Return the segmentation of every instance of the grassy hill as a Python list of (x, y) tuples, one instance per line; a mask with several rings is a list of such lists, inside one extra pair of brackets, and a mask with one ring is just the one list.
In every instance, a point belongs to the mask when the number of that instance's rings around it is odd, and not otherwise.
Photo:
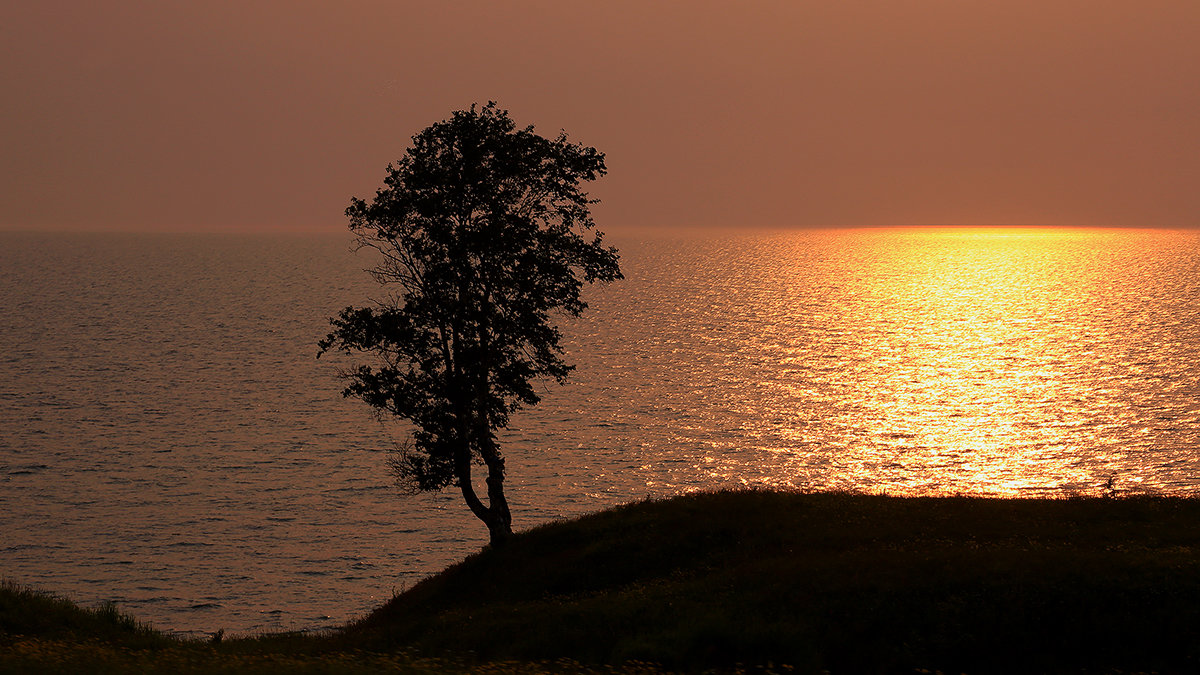
[(69, 600), (50, 593), (3, 581), (0, 585), (0, 636), (19, 635), (54, 640), (99, 640), (120, 643), (131, 646), (158, 646), (168, 643), (167, 639), (147, 625), (119, 612), (115, 606), (110, 604), (94, 609), (81, 608)]
[[(191, 649), (197, 670), (175, 667), (176, 672), (241, 672), (260, 662), (299, 672), (454, 672), (469, 667), (490, 672), (565, 672), (616, 663), (637, 672), (637, 661), (655, 661), (668, 669), (688, 671), (773, 664), (776, 671), (857, 673), (933, 671), (979, 673), (1044, 672), (1200, 672), (1200, 500), (1157, 498), (1043, 500), (881, 497), (864, 495), (725, 492), (635, 504), (520, 533), (506, 549), (484, 551), (421, 583), (359, 621), (331, 635), (226, 640), (220, 645), (149, 646), (159, 660)], [(0, 664), (5, 663), (3, 642), (25, 633), (0, 611)]]
[(348, 643), (378, 650), (411, 645), (436, 652), (473, 652), (484, 658), (542, 659), (563, 656), (604, 664), (639, 658), (686, 670), (743, 664), (786, 663), (807, 671), (903, 672), (917, 667), (957, 672), (1075, 671), (1079, 667), (1200, 671), (1200, 501), (1168, 499), (999, 500), (959, 498), (895, 498), (857, 495), (736, 492), (698, 495), (633, 505), (526, 532), (508, 549), (483, 552), (412, 588), (345, 632)]

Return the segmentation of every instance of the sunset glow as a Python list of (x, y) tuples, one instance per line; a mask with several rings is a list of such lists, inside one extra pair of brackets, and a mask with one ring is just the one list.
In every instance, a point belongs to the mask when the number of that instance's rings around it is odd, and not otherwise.
[(0, 670), (19, 672), (549, 672), (1046, 673), (1192, 672), (1200, 646), (1200, 0), (773, 0), (680, 2), (41, 0), (4, 3), (0, 24)]
[[(1159, 398), (1156, 373), (1168, 373), (1177, 388), (1198, 386), (1180, 342), (1163, 339), (1163, 331), (1178, 330), (1153, 319), (1172, 296), (1145, 295), (1138, 280), (1154, 262), (1136, 252), (1151, 241), (1165, 242), (1162, 233), (1112, 230), (1029, 228), (899, 228), (841, 233), (846, 251), (836, 264), (804, 257), (821, 237), (792, 235), (797, 259), (778, 270), (764, 263), (762, 269), (739, 267), (763, 294), (738, 299), (738, 311), (759, 318), (744, 364), (729, 378), (748, 393), (734, 408), (755, 419), (743, 433), (768, 455), (708, 453), (701, 464), (715, 477), (748, 484), (861, 488), (892, 494), (947, 494), (1033, 495), (1092, 491), (1110, 475), (1120, 476), (1126, 489), (1192, 490), (1194, 483), (1155, 480), (1146, 473), (1143, 453), (1150, 449), (1190, 462), (1191, 431), (1171, 441), (1161, 435), (1172, 423), (1131, 436), (1139, 410)], [(1164, 419), (1191, 419), (1200, 413), (1195, 407), (1177, 400)], [(1181, 233), (1173, 241), (1190, 251), (1196, 238)], [(780, 365), (776, 371), (760, 370), (754, 356)], [(1164, 286), (1189, 283), (1186, 277), (1163, 277)], [(811, 279), (827, 279), (828, 290), (814, 292)], [(695, 402), (683, 409), (703, 410), (712, 405)], [(788, 242), (786, 234), (762, 241)]]
[(400, 155), (412, 134), (452, 110), (492, 99), (547, 135), (562, 129), (607, 153), (611, 175), (595, 187), (599, 219), (609, 231), (650, 227), (825, 227), (903, 225), (1038, 225), (1200, 227), (1200, 3), (1184, 0), (1075, 2), (1071, 0), (691, 3), (407, 2), (290, 3), (279, 0), (239, 3), (50, 0), (8, 4), (0, 22), (0, 82), (6, 91), (5, 146), (0, 155), (0, 229), (340, 230), (344, 196), (372, 192), (380, 170)]

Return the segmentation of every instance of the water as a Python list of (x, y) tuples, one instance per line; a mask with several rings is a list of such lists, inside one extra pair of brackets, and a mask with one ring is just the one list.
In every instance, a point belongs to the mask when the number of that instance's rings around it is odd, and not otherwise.
[[(1110, 479), (1119, 490), (1183, 494), (1200, 493), (1200, 235), (1193, 232), (1114, 230), (879, 230), (617, 237), (627, 281), (590, 292), (592, 312), (565, 324), (569, 356), (579, 367), (570, 385), (547, 385), (542, 406), (516, 416), (503, 437), (509, 456), (511, 498), (518, 528), (635, 499), (714, 487), (761, 486), (916, 494), (1050, 495), (1097, 494)], [(377, 291), (339, 236), (64, 235), (3, 234), (0, 248), (0, 575), (93, 602), (108, 600), (164, 629), (193, 634), (330, 627), (364, 613), (396, 592), (484, 545), (486, 533), (454, 495), (401, 496), (385, 471), (386, 451), (403, 436), (401, 427), (374, 422), (362, 403), (340, 399), (336, 359), (313, 359), (328, 315)]]

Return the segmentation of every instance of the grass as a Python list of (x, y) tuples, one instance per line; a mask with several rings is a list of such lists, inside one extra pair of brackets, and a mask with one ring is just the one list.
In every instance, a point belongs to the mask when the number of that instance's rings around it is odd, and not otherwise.
[(147, 625), (121, 613), (110, 603), (91, 609), (80, 608), (70, 600), (44, 591), (22, 586), (10, 581), (0, 581), (0, 636), (17, 635), (46, 640), (90, 640), (116, 642), (133, 647), (155, 647), (167, 644), (170, 640)]
[(797, 672), (870, 673), (912, 672), (1023, 673), (1200, 672), (1200, 500), (1150, 497), (1050, 500), (889, 497), (825, 493), (721, 492), (639, 503), (520, 533), (509, 548), (483, 551), (408, 590), (360, 621), (328, 635), (281, 635), (225, 640), (219, 645), (171, 641), (108, 609), (84, 610), (92, 624), (62, 608), (50, 620), (32, 621), (30, 605), (10, 604), (11, 586), (0, 593), (0, 672), (55, 672), (39, 658), (74, 653), (82, 664), (112, 664), (90, 672), (463, 672), (606, 672), (608, 665), (630, 673), (652, 670), (645, 661), (678, 671), (734, 670), (741, 664), (786, 664)]

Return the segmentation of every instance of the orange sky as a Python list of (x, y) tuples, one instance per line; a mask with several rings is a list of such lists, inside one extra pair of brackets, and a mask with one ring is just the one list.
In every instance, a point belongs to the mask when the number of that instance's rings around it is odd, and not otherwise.
[(9, 3), (0, 11), (0, 173), (0, 227), (26, 229), (341, 229), (350, 196), (370, 196), (414, 133), (458, 108), (492, 99), (547, 135), (561, 130), (607, 153), (610, 175), (592, 188), (603, 230), (656, 226), (810, 227), (927, 224), (1045, 224), (1200, 227), (1200, 1), (1023, 0), (700, 2), (442, 2), (273, 0), (166, 2), (41, 0)]

